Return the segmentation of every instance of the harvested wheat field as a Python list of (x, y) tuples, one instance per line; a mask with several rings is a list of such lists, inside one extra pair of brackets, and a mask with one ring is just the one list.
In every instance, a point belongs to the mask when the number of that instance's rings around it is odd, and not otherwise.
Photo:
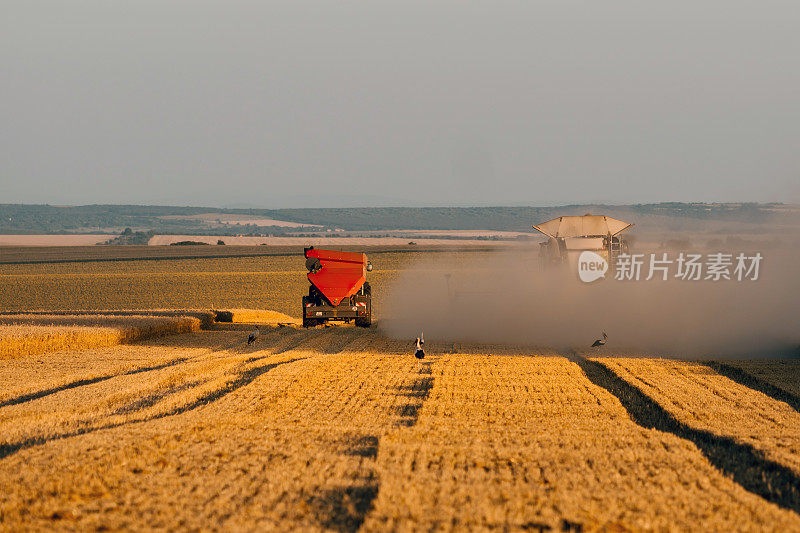
[(0, 359), (71, 349), (103, 347), (166, 335), (196, 331), (200, 330), (201, 322), (199, 318), (187, 316), (146, 316), (128, 315), (124, 316), (112, 314), (103, 315), (35, 314), (0, 314)]
[[(800, 530), (798, 495), (784, 494), (785, 483), (797, 483), (795, 412), (790, 406), (741, 386), (706, 366), (639, 360), (587, 360), (513, 346), (430, 343), (420, 371), (407, 342), (389, 339), (378, 331), (343, 326), (305, 330), (294, 325), (276, 326), (273, 321), (251, 347), (244, 342), (252, 324), (218, 324), (209, 329), (109, 347), (60, 351), (5, 359), (0, 374), (0, 477), (6, 489), (0, 495), (0, 529), (136, 529), (356, 531), (482, 529), (505, 530)], [(737, 458), (748, 457), (746, 476), (718, 457), (725, 449)], [(720, 394), (745, 394), (726, 411)], [(712, 417), (698, 417), (695, 405), (708, 404)], [(673, 422), (649, 422), (661, 410)]]
[[(0, 530), (427, 531), (456, 530), (537, 531), (645, 531), (652, 530), (771, 531), (800, 530), (800, 366), (797, 360), (681, 361), (625, 356), (608, 347), (599, 352), (545, 349), (510, 343), (427, 342), (425, 359), (418, 366), (411, 339), (393, 337), (390, 294), (411, 268), (435, 278), (454, 272), (453, 280), (494, 260), (492, 252), (477, 249), (448, 252), (446, 265), (431, 251), (370, 250), (376, 322), (369, 330), (346, 325), (300, 328), (300, 296), (309, 290), (302, 255), (291, 249), (257, 257), (233, 247), (223, 256), (192, 256), (183, 251), (153, 254), (108, 248), (88, 254), (84, 249), (17, 253), (0, 266), (0, 482), (11, 489), (0, 491)], [(245, 342), (257, 324), (261, 332), (252, 345)]]

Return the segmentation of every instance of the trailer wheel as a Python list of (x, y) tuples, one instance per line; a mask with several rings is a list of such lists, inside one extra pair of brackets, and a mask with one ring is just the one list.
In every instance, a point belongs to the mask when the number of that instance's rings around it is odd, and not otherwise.
[(318, 323), (317, 319), (313, 318), (308, 318), (306, 315), (306, 305), (309, 303), (314, 303), (314, 302), (311, 296), (308, 297), (304, 296), (302, 298), (302, 309), (301, 311), (303, 319), (302, 324), (304, 328), (313, 327)]
[(368, 328), (372, 325), (371, 314), (371, 307), (370, 305), (369, 312), (366, 316), (362, 317), (357, 317), (355, 320), (355, 325), (358, 327)]

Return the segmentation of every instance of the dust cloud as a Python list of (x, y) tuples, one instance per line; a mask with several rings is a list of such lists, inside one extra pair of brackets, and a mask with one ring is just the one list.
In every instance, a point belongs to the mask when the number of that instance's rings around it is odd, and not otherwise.
[[(528, 248), (487, 253), (463, 253), (448, 257), (429, 257), (404, 273), (393, 285), (385, 303), (381, 328), (391, 336), (413, 338), (421, 331), (431, 340), (491, 343), (516, 343), (548, 348), (585, 351), (605, 331), (609, 336), (607, 346), (595, 350), (599, 354), (645, 354), (669, 357), (800, 357), (800, 282), (798, 278), (800, 254), (774, 250), (764, 250), (758, 280), (687, 281), (674, 278), (675, 266), (671, 268), (667, 282), (657, 277), (645, 282), (647, 261), (640, 281), (616, 281), (610, 273), (605, 280), (583, 284), (573, 269), (540, 269), (537, 249)], [(667, 257), (675, 259), (678, 253), (673, 252)]]

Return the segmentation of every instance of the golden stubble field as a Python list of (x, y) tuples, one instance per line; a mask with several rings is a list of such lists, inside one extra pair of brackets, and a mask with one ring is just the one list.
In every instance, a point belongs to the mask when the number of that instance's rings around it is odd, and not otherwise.
[(19, 314), (0, 314), (0, 359), (73, 349), (92, 348), (116, 345), (166, 335), (199, 331), (201, 327), (201, 320), (195, 317), (185, 316), (155, 316), (75, 315)]
[[(5, 360), (0, 375), (0, 478), (10, 490), (0, 495), (0, 527), (9, 531), (21, 528), (112, 529), (123, 528), (370, 531), (452, 529), (642, 529), (792, 530), (800, 527), (796, 504), (775, 494), (760, 495), (698, 442), (669, 428), (651, 428), (639, 418), (650, 409), (603, 386), (616, 362), (583, 361), (514, 347), (430, 343), (424, 367), (418, 371), (407, 342), (388, 339), (378, 332), (342, 327), (302, 330), (295, 326), (269, 327), (252, 347), (244, 343), (250, 324), (219, 324), (214, 329), (106, 348), (68, 351)], [(773, 465), (784, 465), (792, 474), (797, 451), (765, 438), (753, 448), (767, 453), (747, 467), (768, 475)], [(746, 407), (734, 405), (728, 427), (712, 427), (680, 414), (687, 424), (721, 442), (737, 430), (736, 411)], [(646, 380), (671, 379), (672, 363), (652, 361)], [(715, 398), (715, 391), (693, 390), (692, 403)], [(744, 396), (761, 394), (729, 381), (725, 387)], [(748, 447), (747, 434), (732, 437)], [(774, 401), (762, 396), (763, 410)], [(775, 411), (795, 417), (783, 406)]]
[[(799, 361), (754, 361), (696, 362), (614, 356), (613, 352), (563, 353), (517, 345), (429, 342), (419, 370), (409, 340), (388, 338), (379, 326), (366, 330), (347, 326), (304, 330), (277, 313), (234, 309), (234, 322), (116, 345), (81, 349), (76, 345), (6, 356), (0, 369), (0, 486), (0, 530), (110, 530), (424, 531), (441, 530), (570, 531), (705, 530), (722, 531), (800, 531), (800, 404), (797, 386)], [(188, 261), (154, 272), (151, 262), (3, 266), (3, 309), (23, 310), (50, 298), (55, 308), (80, 308), (74, 295), (57, 293), (58, 281), (80, 293), (85, 276), (104, 299), (94, 308), (114, 309), (122, 284), (165, 275), (225, 279), (219, 273), (237, 277), (235, 285), (216, 285), (143, 295), (126, 309), (146, 308), (150, 298), (187, 298), (170, 302), (171, 307), (200, 308), (196, 294), (212, 293), (251, 306), (240, 286), (243, 274), (267, 278), (275, 308), (289, 308), (297, 293), (294, 282), (276, 285), (275, 273), (302, 274), (291, 259), (231, 258)], [(371, 259), (386, 281), (407, 266), (408, 254), (391, 261)], [(42, 318), (18, 319), (17, 328), (42, 328)], [(250, 347), (245, 341), (254, 324), (261, 324), (262, 336)], [(70, 328), (71, 318), (52, 319), (51, 329)], [(41, 290), (31, 306), (15, 295)], [(153, 290), (168, 291), (172, 285), (159, 280)]]
[[(302, 248), (278, 249), (277, 254), (294, 254), (255, 257), (169, 258), (167, 251), (186, 255), (209, 253), (202, 245), (199, 250), (154, 250), (141, 250), (148, 257), (139, 259), (131, 258), (127, 250), (116, 251), (114, 246), (61, 251), (66, 262), (58, 262), (58, 249), (32, 249), (29, 253), (38, 263), (24, 263), (27, 256), (20, 248), (0, 249), (0, 309), (7, 311), (38, 310), (138, 309), (188, 308), (193, 309), (228, 309), (233, 308), (270, 309), (296, 317), (300, 316), (300, 296), (307, 292), (308, 284)], [(491, 252), (479, 248), (474, 251), (386, 250), (367, 250), (374, 269), (369, 276), (379, 309), (391, 283), (401, 270), (435, 253), (457, 261), (460, 256), (470, 258), (488, 256)], [(240, 253), (267, 253), (254, 246), (255, 251), (242, 251), (242, 247), (229, 247)], [(84, 262), (77, 261), (81, 254), (92, 260)]]

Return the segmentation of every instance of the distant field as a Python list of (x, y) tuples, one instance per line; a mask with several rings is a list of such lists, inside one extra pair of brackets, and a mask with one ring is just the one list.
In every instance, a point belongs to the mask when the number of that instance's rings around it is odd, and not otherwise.
[(16, 246), (0, 247), (0, 265), (12, 263), (63, 262), (96, 262), (126, 260), (171, 260), (175, 258), (234, 257), (252, 257), (282, 255), (291, 255), (302, 256), (303, 251), (302, 247), (292, 246), (279, 247), (227, 246), (160, 246), (132, 245), (130, 246), (44, 246), (38, 247)]
[[(254, 257), (234, 257), (242, 248), (193, 246), (156, 248), (157, 253), (150, 256), (150, 247), (110, 247), (79, 249), (64, 249), (60, 260), (58, 250), (12, 250), (11, 256), (17, 264), (0, 264), (0, 310), (13, 311), (46, 309), (69, 310), (101, 309), (194, 308), (254, 308), (271, 309), (295, 317), (300, 316), (300, 298), (309, 288), (301, 249), (286, 248), (271, 254)], [(366, 250), (375, 270), (368, 275), (375, 297), (375, 314), (379, 317), (391, 283), (401, 270), (423, 259), (430, 251), (424, 248), (414, 249), (371, 248)], [(457, 249), (437, 250), (454, 261), (461, 257), (471, 260), (490, 254), (491, 248)], [(199, 255), (209, 248), (231, 253), (232, 257), (183, 259), (180, 254)], [(132, 254), (141, 253), (143, 259), (134, 259), (121, 253)], [(50, 261), (29, 263), (25, 261)]]
[(183, 215), (166, 215), (158, 217), (163, 220), (189, 220), (202, 222), (208, 224), (237, 225), (235, 224), (262, 226), (266, 227), (270, 226), (295, 228), (316, 227), (321, 226), (310, 224), (305, 224), (256, 216), (256, 215), (233, 214), (219, 213), (203, 213), (205, 214)]
[[(56, 263), (65, 262), (107, 262), (135, 260), (172, 260), (178, 258), (196, 259), (202, 258), (250, 257), (295, 256), (302, 257), (304, 245), (258, 247), (245, 245), (241, 246), (232, 245), (222, 246), (213, 245), (163, 246), (132, 245), (128, 246), (49, 246), (36, 247), (16, 246), (0, 247), (0, 270), (3, 264), (35, 263), (42, 262)], [(492, 251), (498, 249), (495, 244), (483, 242), (479, 245), (466, 245), (461, 241), (451, 241), (452, 246), (444, 248), (440, 246), (432, 246), (423, 242), (415, 246), (409, 246), (406, 242), (397, 246), (341, 246), (336, 249), (364, 252), (368, 254), (404, 253), (417, 254), (424, 252), (433, 253), (457, 253), (461, 251)]]
[[(218, 240), (223, 240), (226, 244), (237, 245), (294, 246), (300, 247), (311, 245), (320, 247), (369, 246), (407, 246), (413, 239), (401, 237), (342, 237), (334, 236), (296, 237), (259, 237), (243, 236), (239, 237), (188, 235), (155, 235), (150, 240), (148, 244), (152, 246), (161, 246), (184, 241), (203, 242), (207, 244), (216, 244)], [(448, 239), (426, 238), (419, 243), (429, 246), (447, 246), (451, 247), (466, 246), (490, 246), (507, 245), (507, 243), (474, 239)], [(441, 232), (437, 235), (447, 234), (447, 232)]]
[(0, 234), (0, 246), (74, 246), (93, 245), (105, 242), (114, 236), (106, 234), (100, 235), (5, 235)]

